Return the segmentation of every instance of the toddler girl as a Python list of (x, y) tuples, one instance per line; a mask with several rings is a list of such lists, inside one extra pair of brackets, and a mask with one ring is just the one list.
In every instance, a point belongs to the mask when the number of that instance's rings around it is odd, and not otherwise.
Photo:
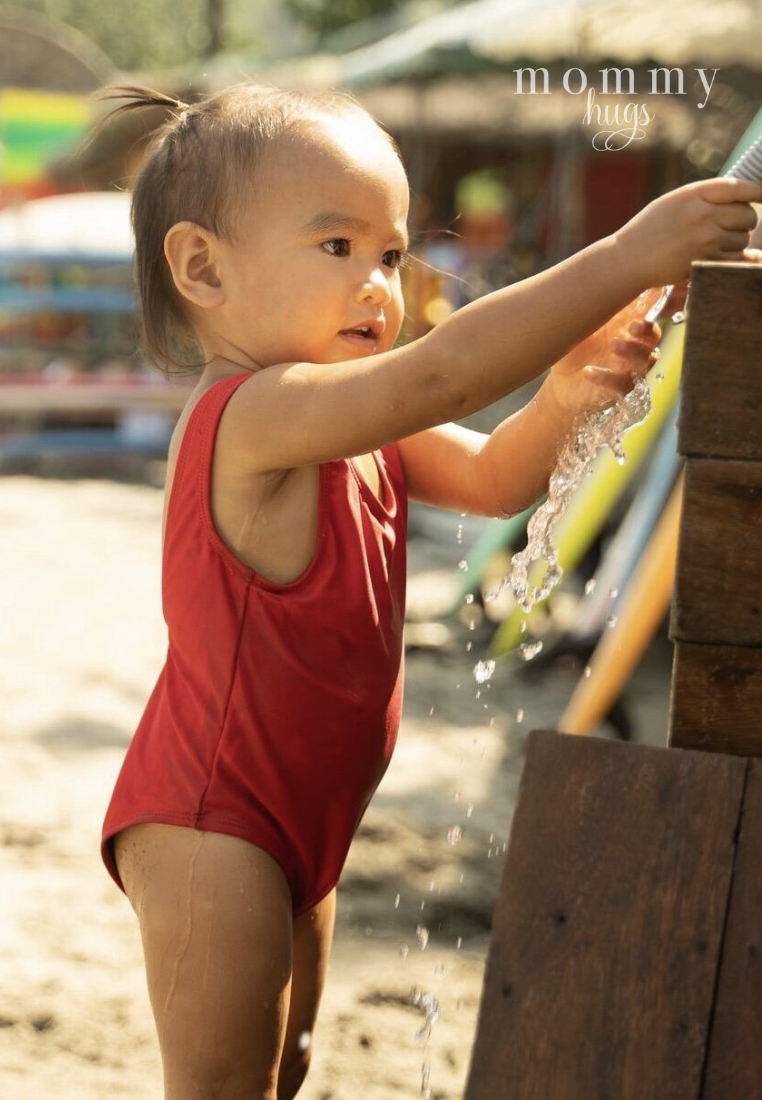
[[(137, 911), (163, 1061), (166, 1100), (286, 1100), (296, 1095), (306, 1071), (332, 934), (335, 888), (351, 839), (393, 752), (401, 705), (406, 499), (488, 516), (516, 513), (544, 491), (561, 441), (580, 412), (613, 403), (650, 365), (658, 331), (642, 323), (632, 329), (617, 369), (586, 365), (583, 340), (643, 289), (685, 279), (692, 259), (740, 259), (756, 220), (748, 202), (762, 200), (762, 186), (727, 178), (691, 185), (658, 199), (618, 232), (546, 272), (468, 305), (417, 342), (394, 349), (404, 312), (399, 277), (408, 245), (408, 184), (394, 141), (352, 100), (339, 94), (307, 95), (242, 85), (188, 106), (140, 88), (116, 90), (132, 110), (159, 103), (169, 112), (136, 183), (132, 208), (145, 350), (165, 370), (195, 366), (201, 375), (174, 432), (169, 454), (163, 543), (163, 606), (169, 633), (168, 657), (127, 754), (104, 824), (103, 859)], [(535, 399), (487, 436), (448, 424), (503, 396), (551, 367)]]

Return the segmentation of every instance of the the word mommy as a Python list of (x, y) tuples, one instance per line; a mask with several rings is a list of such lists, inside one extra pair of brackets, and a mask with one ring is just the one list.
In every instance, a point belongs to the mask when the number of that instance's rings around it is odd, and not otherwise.
[[(647, 70), (651, 75), (650, 94), (685, 95), (683, 70), (679, 68), (668, 69), (663, 66)], [(636, 95), (634, 71), (630, 68), (621, 69), (613, 67), (599, 70), (602, 75), (602, 85), (600, 94), (619, 94)], [(552, 94), (549, 88), (549, 74), (547, 69), (541, 67), (537, 69), (528, 68), (513, 70), (517, 77), (516, 94)], [(577, 95), (582, 93), (587, 89), (588, 79), (584, 70), (580, 68), (571, 68), (564, 73), (563, 86), (567, 92)], [(707, 102), (718, 69), (713, 69), (711, 80), (707, 80), (706, 69), (696, 68), (706, 93), (706, 99), (697, 105), (702, 109)], [(543, 74), (543, 90), (537, 90), (537, 73)], [(528, 74), (529, 92), (524, 91), (524, 74)], [(628, 88), (622, 89), (623, 74), (627, 74)], [(672, 88), (672, 74), (676, 74), (676, 88)], [(613, 80), (609, 77), (614, 74)]]

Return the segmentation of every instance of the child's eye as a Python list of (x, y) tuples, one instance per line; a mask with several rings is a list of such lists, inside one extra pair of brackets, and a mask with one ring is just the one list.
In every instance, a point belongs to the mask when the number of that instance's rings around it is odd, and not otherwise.
[(322, 246), (325, 251), (332, 255), (340, 257), (345, 257), (350, 255), (350, 243), (348, 239), (344, 238), (336, 238), (323, 242)]
[(387, 268), (396, 269), (405, 266), (407, 261), (407, 253), (399, 249), (386, 251), (382, 257), (382, 262)]

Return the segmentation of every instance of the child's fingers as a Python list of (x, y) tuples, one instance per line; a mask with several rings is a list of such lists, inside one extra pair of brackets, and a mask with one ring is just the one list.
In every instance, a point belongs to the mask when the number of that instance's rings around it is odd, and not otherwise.
[(725, 176), (700, 182), (692, 185), (701, 195), (707, 201), (714, 203), (741, 203), (762, 202), (762, 183), (752, 180), (743, 180)]
[(583, 371), (586, 380), (600, 389), (602, 403), (610, 403), (630, 392), (635, 384), (645, 371), (639, 371), (625, 370), (615, 371), (608, 368), (591, 365), (587, 365)]
[(619, 338), (625, 345), (632, 343), (632, 339), (645, 345), (650, 349), (656, 346), (662, 337), (662, 331), (660, 327), (657, 323), (642, 318), (632, 321), (628, 327), (628, 336)]
[[(618, 355), (619, 363), (616, 367), (609, 368), (615, 373), (628, 370), (644, 374), (659, 357), (654, 349), (644, 345), (629, 344), (622, 342), (621, 346), (615, 340), (612, 344), (612, 350)], [(601, 364), (589, 364), (598, 366)]]
[(749, 236), (748, 232), (738, 231), (731, 231), (725, 230), (723, 239), (724, 245), (723, 251), (738, 251), (743, 252), (748, 246)]
[(728, 230), (742, 230), (750, 234), (757, 226), (757, 214), (751, 205), (744, 203), (729, 203), (716, 208), (714, 215), (717, 224), (722, 228)]
[(752, 232), (750, 240), (750, 247), (756, 249), (762, 248), (762, 217), (759, 209), (754, 209), (757, 216), (757, 224)]

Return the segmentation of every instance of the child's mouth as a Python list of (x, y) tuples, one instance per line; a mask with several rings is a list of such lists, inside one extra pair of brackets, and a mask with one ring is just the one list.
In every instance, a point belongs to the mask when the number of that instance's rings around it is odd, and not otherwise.
[(339, 335), (344, 338), (353, 342), (365, 345), (371, 344), (375, 345), (380, 335), (380, 331), (377, 326), (367, 325), (360, 325), (353, 328), (346, 329), (340, 331)]

